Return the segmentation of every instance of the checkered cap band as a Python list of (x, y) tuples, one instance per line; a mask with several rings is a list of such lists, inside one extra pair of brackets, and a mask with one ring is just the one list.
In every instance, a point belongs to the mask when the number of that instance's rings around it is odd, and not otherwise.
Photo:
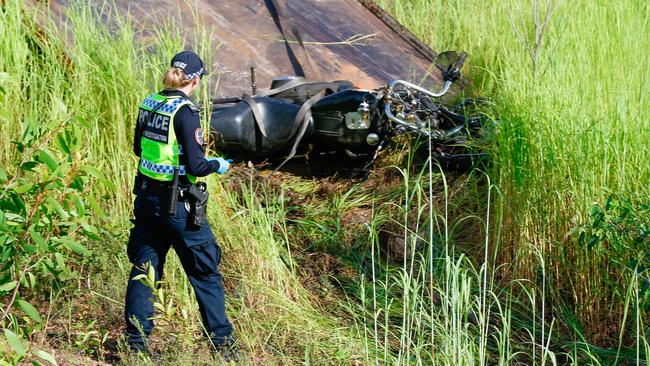
[(205, 73), (205, 71), (203, 67), (200, 67), (202, 68), (198, 71), (194, 73), (188, 74), (186, 74), (185, 78), (186, 80), (190, 80), (200, 76)]
[[(159, 174), (173, 175), (175, 166), (162, 164), (155, 164), (151, 162), (141, 158), (140, 166), (146, 170), (150, 171), (154, 173)], [(179, 175), (186, 175), (185, 169), (185, 165), (181, 165), (177, 168), (179, 168)]]

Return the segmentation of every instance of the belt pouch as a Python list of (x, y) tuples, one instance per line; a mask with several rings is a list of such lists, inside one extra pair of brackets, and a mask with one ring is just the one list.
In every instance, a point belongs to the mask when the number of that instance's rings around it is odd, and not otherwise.
[(207, 206), (209, 195), (206, 184), (201, 182), (194, 185), (190, 186), (186, 192), (190, 202), (189, 220), (191, 224), (199, 226), (204, 225), (207, 221)]
[(190, 220), (193, 225), (200, 226), (204, 225), (207, 221), (207, 209), (208, 197), (209, 195), (206, 191), (205, 196), (203, 201), (195, 201), (190, 204)]

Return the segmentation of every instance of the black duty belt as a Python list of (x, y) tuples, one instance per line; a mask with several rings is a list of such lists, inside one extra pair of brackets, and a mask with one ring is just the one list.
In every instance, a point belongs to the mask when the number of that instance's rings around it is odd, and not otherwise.
[(136, 176), (134, 193), (139, 194), (143, 193), (149, 195), (153, 194), (163, 199), (168, 205), (168, 212), (170, 216), (175, 216), (177, 207), (176, 203), (183, 202), (186, 208), (189, 208), (188, 219), (191, 224), (200, 226), (207, 223), (207, 207), (209, 195), (207, 191), (207, 186), (203, 181), (189, 186), (179, 186), (177, 180), (174, 182), (165, 182), (157, 181), (139, 174)]
[[(165, 197), (169, 195), (171, 190), (172, 182), (165, 182), (154, 180), (145, 176), (141, 175), (137, 187), (139, 191), (144, 193), (157, 195)], [(185, 190), (186, 192), (189, 187), (180, 186), (179, 189), (179, 201), (183, 201), (186, 200), (184, 196)]]

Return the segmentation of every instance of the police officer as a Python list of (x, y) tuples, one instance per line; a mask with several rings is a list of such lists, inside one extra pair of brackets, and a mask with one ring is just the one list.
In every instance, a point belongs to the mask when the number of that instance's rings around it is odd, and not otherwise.
[[(184, 193), (196, 182), (196, 178), (214, 173), (223, 174), (229, 169), (229, 162), (221, 158), (206, 159), (198, 111), (189, 98), (197, 87), (206, 71), (199, 56), (191, 51), (183, 51), (174, 56), (163, 78), (165, 90), (150, 95), (140, 104), (133, 151), (140, 159), (135, 187), (134, 218), (127, 249), (128, 256), (133, 266), (128, 283), (125, 305), (126, 338), (131, 350), (147, 351), (147, 338), (155, 325), (151, 319), (154, 314), (151, 289), (133, 278), (146, 270), (147, 263), (154, 267), (157, 281), (161, 279), (166, 255), (172, 245), (195, 291), (204, 326), (208, 336), (223, 358), (236, 360), (237, 356), (232, 326), (226, 316), (224, 291), (218, 266), (221, 258), (221, 251), (207, 222), (198, 225), (190, 220), (189, 202)], [(176, 185), (178, 201), (169, 203)]]

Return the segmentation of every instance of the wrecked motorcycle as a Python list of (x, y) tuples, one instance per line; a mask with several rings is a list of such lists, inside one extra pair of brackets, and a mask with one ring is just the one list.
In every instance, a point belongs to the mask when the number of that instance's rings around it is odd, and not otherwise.
[(492, 119), (481, 113), (468, 113), (482, 100), (466, 99), (452, 107), (443, 105), (439, 100), (461, 76), (460, 71), (467, 54), (448, 51), (438, 55), (435, 62), (442, 72), (444, 83), (439, 92), (435, 93), (403, 80), (391, 80), (387, 85), (372, 91), (357, 89), (350, 81), (310, 82), (298, 77), (285, 77), (274, 79), (269, 91), (235, 98), (214, 99), (210, 125), (217, 149), (239, 159), (279, 158), (280, 164), (277, 169), (302, 150), (314, 156), (345, 152), (350, 158), (367, 158), (366, 167), (373, 163), (382, 147), (395, 136), (410, 133), (424, 139), (432, 157), (443, 165), (470, 166), (485, 156), (484, 146), (491, 133)]

